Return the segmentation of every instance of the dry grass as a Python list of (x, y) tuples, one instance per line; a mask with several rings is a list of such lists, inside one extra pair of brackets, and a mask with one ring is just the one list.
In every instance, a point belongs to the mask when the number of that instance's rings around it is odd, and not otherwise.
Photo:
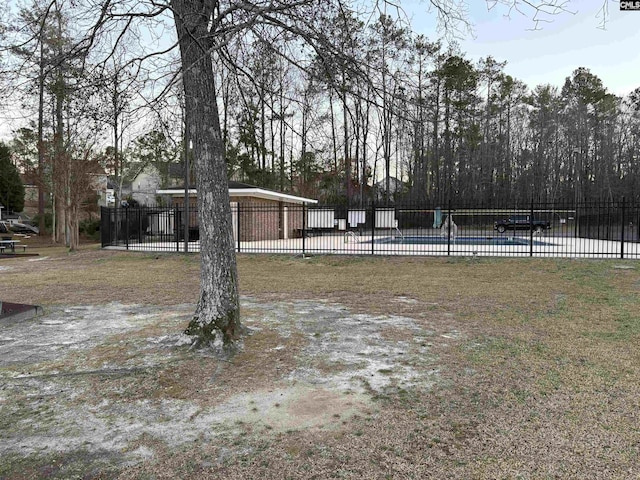
[(3, 296), (5, 301), (46, 305), (102, 304), (117, 301), (127, 304), (134, 303), (165, 305), (196, 302), (198, 293), (199, 271), (198, 257), (192, 256), (131, 252), (101, 251), (98, 246), (85, 246), (76, 252), (68, 253), (63, 247), (33, 247), (29, 252), (38, 253), (41, 257), (29, 258), (16, 258), (1, 260), (6, 267), (20, 265), (19, 269), (0, 271), (0, 278), (3, 282)]
[[(440, 380), (431, 390), (404, 388), (375, 393), (372, 409), (362, 408), (360, 414), (343, 418), (334, 413), (339, 429), (296, 429), (276, 433), (247, 424), (215, 443), (199, 443), (175, 450), (155, 448), (156, 456), (147, 462), (119, 471), (95, 471), (84, 478), (226, 478), (230, 479), (337, 478), (640, 478), (640, 350), (640, 266), (630, 262), (581, 260), (316, 257), (304, 259), (281, 256), (239, 256), (240, 293), (267, 301), (309, 299), (339, 303), (354, 312), (411, 317), (433, 334), (432, 351), (438, 358)], [(14, 259), (0, 263), (14, 268), (0, 272), (2, 300), (48, 305), (120, 302), (165, 305), (196, 302), (199, 270), (197, 257), (108, 252), (90, 246), (75, 254), (42, 248), (41, 254), (51, 258), (36, 262)], [(231, 394), (279, 385), (296, 366), (307, 339), (298, 331), (287, 339), (287, 350), (276, 350), (282, 339), (278, 329), (262, 325), (249, 309), (243, 315), (255, 330), (245, 340), (244, 349), (228, 363), (182, 351), (154, 373), (124, 378), (91, 378), (91, 392), (109, 392), (113, 401), (133, 399), (191, 399), (202, 407), (215, 404)], [(86, 359), (89, 366), (130, 363), (154, 352), (139, 352), (135, 338), (166, 334), (176, 325), (169, 321), (95, 348)], [(6, 478), (41, 478), (42, 470), (19, 462), (21, 470), (4, 470)], [(388, 327), (382, 334), (387, 341), (400, 342), (412, 338), (411, 329)], [(322, 371), (342, 371), (344, 364), (319, 360), (317, 368)], [(101, 398), (87, 394), (80, 400), (98, 404)], [(138, 440), (152, 448), (155, 439)], [(55, 472), (42, 478), (64, 478)], [(635, 268), (616, 269), (621, 262)]]

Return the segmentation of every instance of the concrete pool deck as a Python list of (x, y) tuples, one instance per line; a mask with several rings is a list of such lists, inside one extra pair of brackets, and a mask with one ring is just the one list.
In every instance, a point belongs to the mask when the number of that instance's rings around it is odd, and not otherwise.
[[(528, 243), (529, 235), (504, 235), (500, 237), (514, 237), (527, 242), (523, 245), (488, 245), (458, 244), (454, 241), (442, 244), (384, 243), (376, 243), (393, 236), (386, 231), (375, 235), (372, 243), (370, 234), (360, 239), (356, 235), (336, 234), (290, 239), (243, 242), (236, 243), (236, 252), (241, 253), (294, 254), (379, 255), (438, 256), (485, 256), (583, 258), (611, 258), (640, 259), (640, 243), (627, 241), (623, 244), (618, 241), (613, 241), (557, 236), (535, 236), (533, 247)], [(146, 242), (130, 244), (126, 246), (107, 246), (106, 249), (154, 252), (184, 252), (184, 242)], [(200, 250), (200, 242), (189, 242), (188, 251), (194, 253)], [(538, 242), (548, 243), (548, 245), (537, 245)]]

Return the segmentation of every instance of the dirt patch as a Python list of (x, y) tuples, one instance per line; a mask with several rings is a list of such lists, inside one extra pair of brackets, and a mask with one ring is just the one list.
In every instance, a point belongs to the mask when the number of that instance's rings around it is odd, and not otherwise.
[[(296, 301), (270, 304), (271, 314), (269, 318), (284, 338), (291, 334), (292, 328), (303, 333), (308, 343), (305, 349), (305, 359), (288, 375), (291, 381), (299, 380), (341, 391), (351, 391), (360, 394), (371, 390), (380, 391), (388, 387), (409, 386), (415, 377), (421, 377), (421, 383), (426, 380), (422, 375), (425, 365), (432, 364), (434, 359), (429, 350), (429, 341), (434, 334), (410, 318), (394, 316), (355, 314), (342, 305), (325, 302)], [(414, 334), (402, 340), (387, 337), (386, 332), (390, 329), (405, 328)], [(325, 367), (335, 365), (334, 371), (328, 375), (316, 367), (319, 363)], [(292, 318), (293, 322), (280, 323), (280, 318)], [(250, 308), (257, 306), (249, 303)]]
[[(271, 436), (298, 430), (341, 430), (346, 420), (372, 408), (374, 394), (410, 386), (428, 391), (437, 379), (437, 360), (429, 351), (427, 340), (434, 335), (409, 318), (355, 314), (342, 306), (325, 302), (296, 301), (272, 303), (244, 297), (245, 324), (251, 329), (242, 351), (228, 361), (189, 348), (189, 339), (179, 333), (190, 317), (195, 305), (186, 304), (169, 307), (111, 304), (96, 306), (51, 307), (43, 317), (0, 327), (0, 406), (2, 410), (0, 457), (4, 458), (1, 472), (12, 472), (30, 462), (46, 464), (56, 458), (77, 458), (49, 477), (65, 476), (79, 467), (78, 458), (86, 458), (85, 470), (119, 467), (158, 457), (163, 451), (198, 442), (214, 443), (229, 436), (242, 436), (247, 429)], [(401, 340), (384, 334), (391, 326), (414, 334)]]

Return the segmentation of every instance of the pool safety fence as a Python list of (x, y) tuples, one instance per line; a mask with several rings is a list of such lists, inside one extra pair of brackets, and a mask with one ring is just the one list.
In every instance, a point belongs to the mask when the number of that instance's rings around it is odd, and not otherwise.
[[(237, 253), (248, 253), (394, 255), (454, 255), (609, 258), (640, 259), (640, 204), (623, 200), (573, 203), (529, 203), (506, 206), (467, 204), (450, 202), (445, 205), (383, 205), (375, 204), (355, 207), (278, 204), (264, 205), (233, 203), (231, 210), (233, 240)], [(101, 246), (144, 251), (199, 252), (199, 216), (193, 207), (188, 210), (188, 221), (182, 207), (126, 207), (122, 208), (101, 208)]]

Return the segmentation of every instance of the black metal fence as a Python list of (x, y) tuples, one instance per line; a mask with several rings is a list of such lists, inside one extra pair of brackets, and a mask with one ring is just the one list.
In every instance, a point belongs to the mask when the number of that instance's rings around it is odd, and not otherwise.
[[(257, 205), (232, 204), (232, 224), (236, 251), (244, 253), (402, 255), (461, 255), (618, 258), (640, 258), (640, 204), (622, 201), (584, 202), (579, 204), (537, 203), (499, 207), (494, 205), (468, 205), (452, 202), (447, 205), (409, 205), (350, 207), (293, 205), (289, 204)], [(103, 208), (101, 214), (102, 247), (118, 247), (132, 250), (190, 252), (199, 251), (199, 241), (197, 213), (190, 208), (189, 234), (187, 239), (184, 214), (181, 208)]]

